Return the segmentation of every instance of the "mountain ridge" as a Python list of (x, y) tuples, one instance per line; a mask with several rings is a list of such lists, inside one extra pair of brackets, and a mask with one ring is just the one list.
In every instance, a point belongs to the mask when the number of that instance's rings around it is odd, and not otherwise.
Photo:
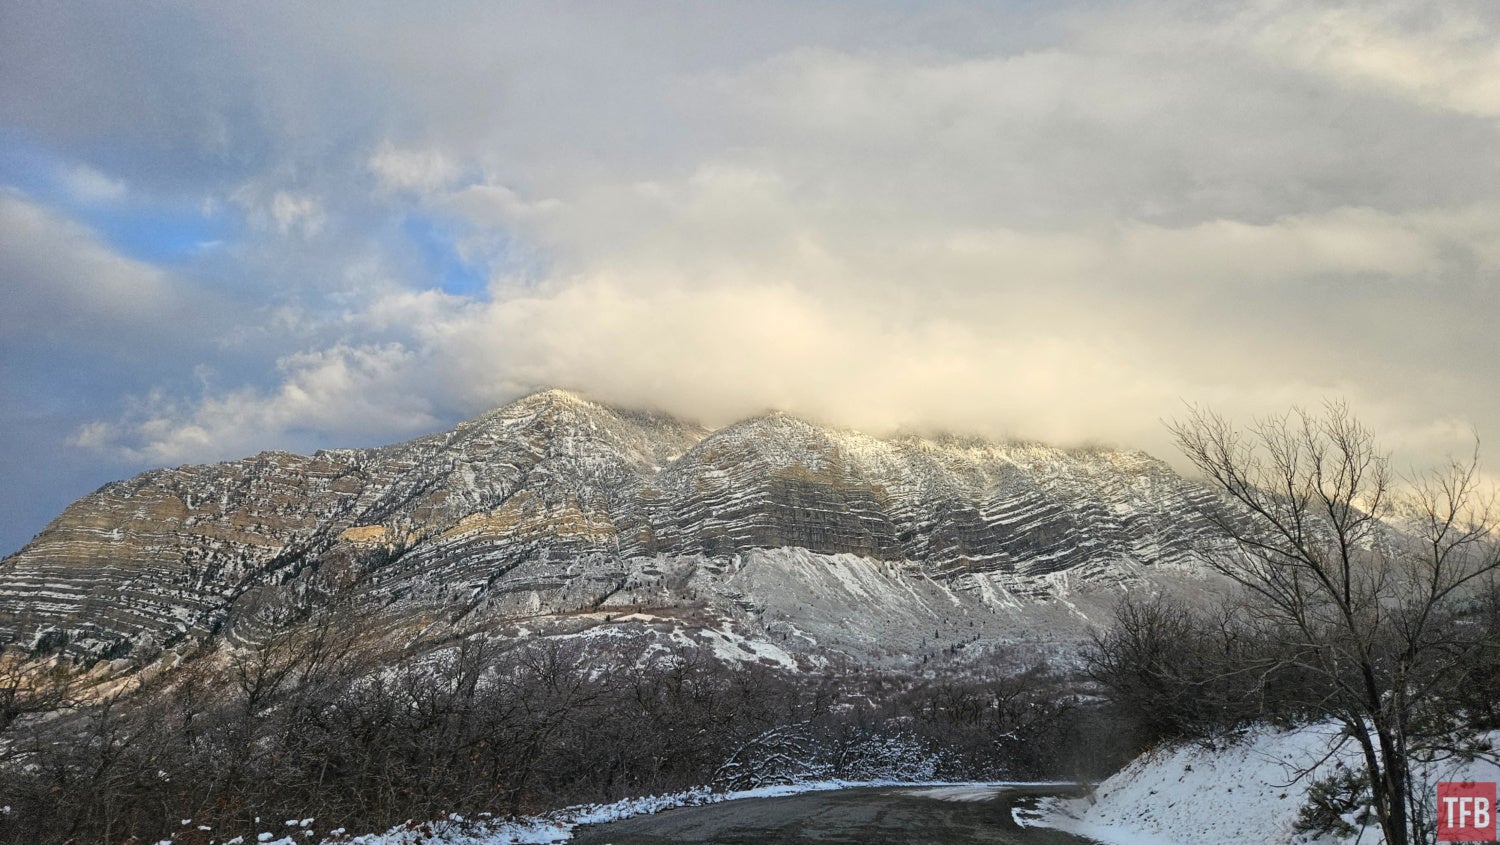
[[(1209, 494), (1146, 453), (902, 434), (885, 439), (819, 425), (775, 410), (713, 430), (657, 412), (613, 408), (564, 390), (539, 391), (444, 431), (385, 447), (318, 450), (311, 456), (269, 451), (236, 461), (154, 470), (106, 485), (71, 505), (20, 551), (0, 562), (0, 640), (88, 659), (145, 655), (206, 640), (222, 630), (253, 640), (253, 609), (341, 589), (394, 618), (439, 616), (495, 625), (536, 612), (576, 612), (632, 601), (637, 604), (698, 602), (756, 635), (768, 631), (755, 610), (781, 606), (789, 621), (799, 613), (795, 596), (770, 596), (774, 578), (737, 599), (732, 582), (750, 561), (810, 590), (797, 566), (824, 565), (843, 574), (848, 605), (873, 571), (927, 584), (973, 614), (1046, 602), (1080, 584), (1107, 587), (1136, 582), (1148, 571), (1193, 571), (1193, 545), (1205, 533), (1195, 510)], [(882, 594), (886, 603), (906, 601), (897, 590)]]

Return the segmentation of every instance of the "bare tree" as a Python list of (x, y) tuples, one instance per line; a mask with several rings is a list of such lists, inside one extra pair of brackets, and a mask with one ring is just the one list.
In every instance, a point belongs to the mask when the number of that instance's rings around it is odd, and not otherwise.
[(1211, 613), (1194, 610), (1187, 602), (1164, 595), (1141, 596), (1129, 594), (1116, 606), (1113, 626), (1095, 634), (1085, 653), (1088, 675), (1109, 690), (1112, 698), (1147, 742), (1188, 737), (1215, 741), (1256, 721), (1280, 721), (1299, 715), (1295, 704), (1276, 694), (1286, 682), (1296, 683), (1296, 673), (1281, 663), (1275, 644), (1239, 619), (1244, 602), (1231, 602)]
[(31, 658), (24, 654), (0, 647), (0, 736), (18, 721), (28, 716), (57, 710), (70, 705), (73, 693), (74, 677), (67, 667), (47, 659)]
[(1476, 457), (1400, 482), (1369, 432), (1342, 404), (1330, 403), (1323, 414), (1296, 411), (1239, 429), (1214, 412), (1197, 408), (1171, 428), (1182, 451), (1233, 504), (1206, 514), (1232, 545), (1208, 552), (1210, 564), (1245, 588), (1251, 598), (1245, 605), (1255, 625), (1280, 639), (1279, 655), (1317, 681), (1306, 688), (1319, 699), (1308, 703), (1340, 722), (1360, 750), (1373, 806), (1389, 845), (1425, 841), (1430, 834), (1422, 787), (1414, 784), (1414, 764), (1483, 751), (1482, 737), (1448, 693), (1461, 689), (1495, 644), (1493, 627), (1469, 624), (1500, 570), (1493, 496), (1483, 494)]

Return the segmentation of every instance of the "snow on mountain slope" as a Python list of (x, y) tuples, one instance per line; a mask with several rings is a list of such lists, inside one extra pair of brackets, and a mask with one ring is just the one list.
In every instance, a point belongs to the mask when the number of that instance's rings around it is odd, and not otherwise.
[(21, 551), (0, 563), (0, 642), (15, 641), (91, 657), (143, 656), (163, 647), (190, 646), (218, 630), (251, 644), (278, 607), (337, 593), (365, 602), (392, 628), (459, 631), (545, 614), (572, 614), (607, 607), (673, 608), (804, 654), (830, 647), (860, 656), (957, 652), (1050, 626), (1074, 638), (1116, 585), (1195, 572), (1192, 546), (1206, 531), (1196, 510), (1209, 494), (1143, 453), (912, 436), (881, 439), (770, 413), (714, 432), (662, 415), (610, 408), (562, 391), (543, 391), (442, 433), (385, 448), (321, 451), (310, 457), (275, 452), (217, 465), (159, 470), (104, 487), (75, 503)]

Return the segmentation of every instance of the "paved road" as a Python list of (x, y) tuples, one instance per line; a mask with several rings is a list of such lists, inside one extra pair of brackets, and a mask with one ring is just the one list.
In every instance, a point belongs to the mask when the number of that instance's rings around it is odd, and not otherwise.
[(745, 799), (704, 806), (672, 810), (578, 830), (572, 840), (575, 845), (681, 845), (685, 843), (712, 843), (716, 845), (789, 845), (814, 842), (823, 845), (919, 845), (926, 843), (949, 845), (1093, 845), (1092, 840), (1043, 828), (1018, 826), (1011, 809), (1028, 806), (1039, 796), (1067, 791), (1054, 787), (1008, 787), (963, 797), (982, 800), (942, 800), (958, 797), (954, 788), (876, 787), (809, 793), (781, 798)]

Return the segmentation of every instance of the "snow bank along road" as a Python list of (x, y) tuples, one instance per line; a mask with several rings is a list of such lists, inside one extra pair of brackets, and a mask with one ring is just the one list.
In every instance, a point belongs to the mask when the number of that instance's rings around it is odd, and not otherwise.
[(1070, 788), (1051, 785), (1011, 786), (875, 787), (807, 793), (785, 797), (741, 800), (674, 810), (577, 830), (572, 841), (575, 845), (674, 845), (678, 843), (715, 843), (719, 845), (778, 845), (796, 843), (847, 843), (853, 845), (910, 845), (914, 843), (992, 843), (996, 845), (1091, 845), (1095, 840), (1047, 828), (1027, 825), (1028, 808), (1039, 796), (1067, 794)]

